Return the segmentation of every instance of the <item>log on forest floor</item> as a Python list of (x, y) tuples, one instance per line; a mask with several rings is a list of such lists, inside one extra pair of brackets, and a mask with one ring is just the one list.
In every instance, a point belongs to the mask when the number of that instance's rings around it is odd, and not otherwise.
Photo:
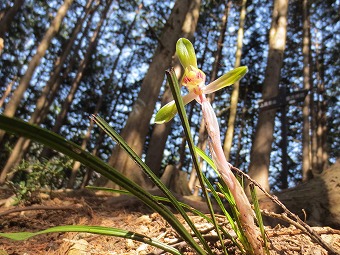
[[(290, 211), (296, 214), (310, 225), (315, 226), (330, 226), (339, 229), (340, 227), (340, 162), (339, 160), (319, 176), (300, 184), (293, 188), (281, 191), (281, 192), (274, 194)], [(259, 199), (261, 209), (266, 209), (269, 211), (277, 213), (283, 213), (282, 209), (268, 198), (261, 195)], [(273, 224), (277, 223), (276, 220), (266, 219), (266, 223), (273, 225)]]

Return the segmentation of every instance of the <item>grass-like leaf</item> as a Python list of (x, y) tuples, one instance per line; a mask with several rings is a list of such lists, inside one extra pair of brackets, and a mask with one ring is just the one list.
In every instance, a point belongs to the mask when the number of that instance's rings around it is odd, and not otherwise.
[(264, 227), (263, 221), (260, 209), (259, 203), (257, 197), (256, 189), (254, 188), (254, 184), (251, 183), (249, 186), (254, 207), (255, 214), (257, 219), (261, 234), (264, 241), (264, 245), (266, 253), (268, 255), (270, 254), (268, 246), (268, 242)]
[(113, 236), (130, 239), (142, 242), (161, 249), (168, 252), (172, 254), (178, 255), (182, 254), (178, 250), (171, 246), (163, 243), (159, 241), (137, 233), (116, 228), (99, 226), (72, 225), (65, 226), (60, 226), (54, 227), (41, 231), (32, 233), (32, 232), (5, 233), (0, 233), (0, 236), (3, 237), (18, 241), (26, 240), (30, 238), (35, 236), (49, 233), (62, 232), (80, 232), (111, 236)]
[(81, 147), (50, 131), (17, 119), (8, 117), (0, 114), (0, 128), (7, 132), (15, 134), (19, 136), (23, 136), (36, 141), (45, 145), (70, 157), (75, 160), (80, 162), (88, 167), (101, 174), (121, 187), (127, 190), (142, 201), (148, 206), (160, 214), (190, 246), (199, 254), (207, 254), (198, 244), (170, 210), (169, 208), (159, 203), (151, 194), (135, 183), (127, 178), (114, 168), (110, 166), (103, 161), (89, 153), (81, 149)]

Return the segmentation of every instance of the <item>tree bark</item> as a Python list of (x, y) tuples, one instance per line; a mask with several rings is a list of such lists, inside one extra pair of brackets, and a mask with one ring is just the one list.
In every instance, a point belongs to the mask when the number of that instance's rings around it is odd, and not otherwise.
[[(54, 19), (45, 34), (37, 49), (37, 51), (29, 63), (27, 70), (24, 75), (21, 79), (19, 84), (5, 108), (3, 114), (10, 117), (13, 117), (28, 86), (37, 66), (39, 65), (40, 61), (44, 56), (49, 45), (52, 39), (58, 31), (60, 27), (61, 23), (73, 1), (74, 0), (65, 0), (63, 4), (59, 9)], [(1, 142), (5, 133), (4, 131), (0, 130), (0, 142)]]
[(0, 21), (0, 56), (4, 47), (5, 41), (5, 33), (8, 32), (10, 25), (10, 24), (13, 20), (16, 14), (19, 10), (22, 5), (23, 5), (24, 1), (25, 0), (15, 0), (12, 7), (2, 15), (1, 14)]
[[(184, 24), (187, 15), (191, 15), (192, 21), (197, 20), (199, 10), (195, 6), (200, 4), (200, 0), (177, 0), (173, 8), (171, 15), (164, 28), (157, 47), (147, 73), (141, 86), (141, 90), (126, 123), (121, 133), (121, 135), (133, 150), (141, 156), (143, 147), (149, 127), (149, 123), (152, 116), (155, 104), (157, 100), (160, 89), (164, 79), (164, 71), (170, 66), (172, 58), (175, 52), (175, 46), (178, 39), (188, 27), (190, 27), (188, 31), (192, 31), (196, 24), (194, 21), (192, 24)], [(113, 166), (129, 178), (144, 187), (151, 187), (152, 185), (138, 167), (119, 146), (116, 146), (109, 160), (109, 164)], [(108, 184), (107, 179), (103, 178), (98, 182), (109, 187), (116, 186), (110, 182)]]
[[(154, 173), (160, 178), (160, 173), (162, 161), (167, 139), (169, 134), (171, 130), (171, 126), (173, 121), (172, 120), (168, 122), (161, 124), (155, 124), (153, 129), (148, 148), (146, 155), (145, 162)], [(162, 97), (161, 106), (165, 105), (173, 99), (171, 91), (167, 83), (167, 87)], [(179, 73), (177, 70), (176, 73), (178, 74), (177, 77), (181, 77), (182, 70), (180, 68)], [(179, 69), (178, 63), (176, 68), (175, 70)]]
[[(230, 154), (233, 140), (235, 125), (237, 111), (237, 107), (239, 98), (239, 81), (234, 84), (231, 96), (230, 107), (230, 113), (228, 121), (228, 125), (226, 133), (225, 140), (223, 146), (225, 156), (228, 162), (230, 159)], [(242, 0), (242, 5), (240, 13), (239, 27), (237, 39), (237, 45), (235, 63), (234, 67), (236, 68), (240, 66), (242, 54), (243, 41), (244, 33), (244, 27), (246, 16), (246, 6), (247, 0)]]
[[(310, 134), (315, 132), (311, 129), (310, 117), (313, 111), (310, 111), (312, 105), (311, 102), (312, 98), (310, 93), (308, 93), (304, 100), (303, 107), (303, 120), (302, 143), (303, 150), (302, 161), (302, 179), (305, 181), (309, 179), (313, 176), (312, 172), (311, 151), (311, 145)], [(313, 86), (311, 76), (311, 72), (310, 37), (310, 30), (309, 9), (309, 5), (308, 0), (302, 0), (302, 9), (303, 13), (302, 17), (303, 27), (303, 46), (302, 50), (303, 56), (303, 85), (304, 89), (310, 91)]]
[(323, 58), (323, 47), (320, 51), (320, 46), (317, 40), (315, 44), (316, 54), (316, 60), (317, 82), (317, 90), (319, 99), (318, 102), (318, 113), (317, 130), (318, 152), (317, 150), (318, 163), (317, 168), (322, 171), (327, 167), (328, 163), (328, 159), (327, 136), (328, 131), (327, 126), (327, 114), (326, 116), (327, 108), (327, 99), (325, 93), (324, 71), (323, 64), (324, 59)]
[[(284, 50), (286, 42), (287, 22), (288, 0), (275, 0), (274, 4), (272, 20), (269, 37), (269, 52), (264, 82), (262, 90), (262, 98), (265, 100), (278, 95), (281, 66), (282, 66)], [(270, 156), (272, 147), (274, 127), (274, 123), (276, 111), (274, 108), (269, 110), (260, 110), (255, 136), (252, 147), (249, 170), (249, 175), (254, 179), (265, 189), (269, 191), (269, 179), (268, 181), (269, 174)]]

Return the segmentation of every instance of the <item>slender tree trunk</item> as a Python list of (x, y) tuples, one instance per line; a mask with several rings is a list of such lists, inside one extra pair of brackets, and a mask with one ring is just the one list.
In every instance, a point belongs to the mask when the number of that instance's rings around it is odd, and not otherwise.
[[(66, 80), (68, 75), (71, 71), (75, 64), (78, 58), (71, 58), (66, 68), (63, 72), (61, 69), (67, 57), (71, 54), (71, 49), (79, 32), (78, 25), (80, 30), (87, 17), (83, 17), (85, 18), (78, 20), (81, 21), (77, 25), (73, 31), (72, 36), (66, 48), (61, 57), (57, 59), (56, 64), (56, 70), (52, 73), (47, 85), (45, 87), (41, 96), (38, 100), (39, 102), (33, 114), (37, 116), (34, 123), (39, 124), (43, 122), (47, 116), (49, 112), (50, 107), (52, 104), (56, 95), (60, 88), (61, 82)], [(87, 23), (79, 40), (79, 42), (73, 50), (74, 53), (79, 52), (82, 44), (81, 43), (88, 34), (90, 28), (91, 22), (91, 16), (87, 21)], [(98, 5), (91, 9), (87, 9), (89, 15), (90, 13), (93, 15), (98, 6)], [(64, 73), (62, 77), (60, 76), (61, 72)], [(92, 1), (94, 0), (89, 0), (89, 5)]]
[(7, 11), (0, 16), (0, 56), (4, 47), (5, 41), (5, 33), (8, 32), (10, 25), (10, 24), (13, 20), (16, 14), (19, 10), (22, 5), (23, 5), (24, 1), (25, 0), (15, 0), (12, 7)]
[[(164, 79), (164, 71), (170, 66), (172, 58), (175, 52), (175, 46), (176, 42), (186, 29), (186, 25), (192, 27), (187, 31), (192, 31), (197, 23), (187, 24), (183, 25), (187, 15), (192, 15), (193, 21), (197, 20), (196, 16), (198, 16), (199, 10), (196, 5), (200, 6), (200, 0), (177, 0), (174, 6), (169, 19), (164, 27), (157, 47), (147, 73), (142, 83), (140, 92), (126, 123), (121, 133), (121, 135), (125, 140), (137, 154), (141, 155), (144, 143), (149, 129), (149, 125), (162, 83)], [(109, 160), (109, 164), (112, 165), (126, 176), (144, 187), (151, 187), (151, 185), (143, 173), (120, 147), (116, 146)], [(99, 182), (108, 186), (116, 186), (102, 178)]]
[(13, 85), (16, 81), (18, 77), (16, 76), (15, 76), (12, 81), (8, 84), (4, 93), (0, 100), (0, 107), (1, 109), (6, 99), (11, 92)]
[[(265, 100), (278, 95), (279, 89), (280, 74), (283, 60), (284, 51), (286, 43), (287, 20), (288, 0), (274, 0), (274, 6), (272, 20), (269, 37), (269, 52), (264, 82), (262, 90), (262, 98)], [(255, 136), (252, 147), (249, 170), (249, 175), (255, 180), (264, 188), (269, 191), (269, 179), (268, 181), (269, 174), (270, 156), (272, 147), (274, 127), (274, 123), (276, 111), (274, 108), (270, 110), (260, 110), (258, 120)]]
[[(224, 153), (228, 162), (230, 159), (230, 154), (233, 140), (236, 118), (238, 101), (239, 99), (239, 81), (234, 84), (231, 96), (230, 109), (230, 113), (228, 121), (228, 127), (226, 133), (225, 140), (223, 146)], [(244, 33), (244, 27), (246, 16), (246, 6), (247, 0), (242, 0), (242, 5), (240, 13), (239, 26), (238, 34), (237, 39), (237, 45), (235, 63), (234, 67), (236, 68), (240, 66), (242, 54), (243, 41)]]
[[(39, 64), (41, 59), (43, 58), (50, 43), (52, 39), (58, 31), (60, 27), (61, 23), (73, 1), (74, 0), (65, 0), (63, 4), (59, 9), (54, 19), (45, 34), (37, 49), (37, 51), (29, 63), (27, 70), (24, 75), (21, 79), (19, 84), (5, 108), (3, 114), (10, 117), (14, 116), (16, 111), (25, 92), (29, 85), (36, 68)], [(5, 132), (0, 130), (0, 143), (2, 140)]]
[[(72, 35), (68, 42), (65, 45), (62, 50), (62, 55), (56, 59), (54, 66), (53, 71), (50, 78), (48, 82), (42, 91), (41, 95), (37, 101), (36, 107), (28, 123), (35, 124), (40, 124), (45, 118), (47, 114), (49, 108), (57, 92), (61, 82), (60, 73), (62, 67), (66, 59), (69, 54), (79, 32), (86, 18), (90, 12), (93, 0), (89, 0), (89, 1), (86, 7), (86, 13), (84, 17), (78, 22), (73, 30)], [(10, 172), (12, 168), (19, 163), (24, 156), (28, 150), (30, 145), (30, 140), (23, 137), (20, 137), (16, 143), (10, 156), (1, 172), (0, 179), (0, 183), (3, 183), (5, 181), (6, 177), (11, 178), (13, 173)], [(79, 45), (75, 52), (79, 51), (80, 43)]]
[[(92, 177), (93, 170), (89, 168), (87, 168), (81, 186), (81, 188), (83, 188), (88, 184)], [(97, 140), (95, 147), (92, 152), (92, 155), (97, 155), (97, 153), (102, 142), (104, 138), (104, 134), (105, 134), (101, 129), (99, 137)], [(110, 111), (113, 112), (115, 112), (117, 108), (118, 103), (118, 99), (120, 96), (122, 92), (122, 90), (119, 90), (117, 94), (115, 96), (116, 100), (111, 100), (116, 102), (115, 103)], [(130, 57), (130, 58), (126, 66), (125, 67), (126, 70), (130, 70), (133, 61), (133, 57)], [(125, 84), (130, 74), (131, 73), (125, 73), (125, 77), (122, 80), (122, 84)]]
[[(303, 108), (303, 118), (302, 145), (303, 149), (302, 158), (302, 178), (304, 182), (312, 177), (311, 150), (311, 139), (310, 141), (311, 128), (310, 117), (313, 111), (314, 110), (310, 111), (312, 97), (311, 98), (311, 93), (308, 93), (304, 101)], [(310, 91), (313, 86), (311, 76), (311, 70), (310, 39), (310, 28), (309, 5), (308, 0), (302, 0), (302, 9), (303, 13), (302, 17), (303, 27), (303, 50), (302, 48), (303, 56), (303, 79), (304, 89)], [(313, 129), (311, 133), (314, 133)]]
[[(89, 183), (92, 177), (93, 173), (93, 169), (87, 167), (83, 179), (81, 186), (82, 189), (86, 187)], [(91, 153), (92, 153), (92, 155), (96, 156), (103, 141), (105, 136), (105, 134), (103, 130), (100, 130), (99, 136), (96, 142), (96, 144), (94, 148)]]
[(37, 124), (41, 123), (41, 114), (42, 110), (46, 108), (47, 102), (53, 92), (57, 90), (59, 86), (55, 86), (56, 81), (60, 75), (61, 69), (64, 64), (66, 59), (69, 55), (79, 33), (85, 21), (89, 14), (94, 8), (91, 7), (93, 0), (89, 0), (85, 8), (85, 15), (80, 19), (78, 21), (73, 30), (70, 38), (61, 51), (62, 55), (57, 58), (54, 64), (53, 72), (51, 74), (50, 78), (48, 82), (44, 88), (40, 97), (37, 101), (36, 107), (34, 112), (29, 122)]
[[(242, 143), (243, 131), (245, 127), (246, 123), (246, 121), (241, 121), (240, 129), (238, 134), (237, 143), (237, 151), (235, 159), (235, 163), (234, 166), (238, 168), (240, 168), (240, 164), (241, 160), (240, 154), (242, 149)], [(247, 99), (247, 88), (246, 91), (243, 101), (244, 101), (244, 104), (242, 108), (242, 112), (240, 118), (241, 120), (245, 120), (246, 119), (247, 107), (246, 101)]]
[(318, 145), (317, 157), (318, 159), (317, 168), (320, 172), (328, 167), (328, 159), (327, 136), (327, 118), (326, 114), (327, 108), (327, 100), (325, 96), (324, 70), (323, 65), (323, 50), (320, 51), (320, 46), (317, 40), (315, 43), (316, 55), (316, 59), (317, 81), (317, 91), (319, 96), (318, 105), (318, 109), (317, 134), (317, 139)]

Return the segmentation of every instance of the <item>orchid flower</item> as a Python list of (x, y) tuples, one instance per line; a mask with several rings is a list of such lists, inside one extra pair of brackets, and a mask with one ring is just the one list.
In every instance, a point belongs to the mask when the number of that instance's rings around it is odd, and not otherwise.
[[(231, 85), (240, 79), (246, 74), (247, 70), (245, 66), (234, 69), (205, 87), (205, 75), (197, 66), (197, 62), (194, 48), (189, 40), (182, 38), (176, 43), (176, 52), (185, 71), (181, 83), (188, 89), (189, 93), (182, 97), (185, 105), (195, 99), (201, 106), (207, 132), (210, 138), (210, 149), (212, 158), (221, 177), (228, 187), (235, 200), (235, 202), (240, 214), (240, 220), (246, 236), (253, 249), (255, 255), (263, 254), (262, 245), (258, 238), (260, 234), (258, 229), (254, 222), (254, 213), (242, 187), (230, 169), (230, 164), (225, 158), (221, 143), (220, 131), (217, 119), (210, 102), (206, 99), (205, 95), (214, 92), (227, 86)], [(164, 123), (169, 121), (177, 114), (177, 109), (174, 101), (171, 101), (160, 109), (156, 115), (155, 120), (156, 123)]]
[[(182, 65), (185, 70), (181, 83), (184, 86), (188, 89), (189, 93), (183, 96), (183, 101), (184, 105), (185, 105), (194, 100), (201, 103), (206, 94), (209, 94), (219, 90), (225, 87), (233, 84), (242, 78), (246, 74), (248, 70), (246, 66), (242, 66), (235, 69), (225, 74), (216, 80), (205, 86), (205, 82), (206, 76), (197, 66), (197, 61), (194, 49), (190, 41), (184, 38), (180, 38), (177, 42), (176, 47), (176, 52)], [(155, 123), (160, 124), (165, 123), (171, 120), (177, 113), (177, 109), (174, 101), (171, 101), (160, 109), (156, 115), (155, 119)]]

